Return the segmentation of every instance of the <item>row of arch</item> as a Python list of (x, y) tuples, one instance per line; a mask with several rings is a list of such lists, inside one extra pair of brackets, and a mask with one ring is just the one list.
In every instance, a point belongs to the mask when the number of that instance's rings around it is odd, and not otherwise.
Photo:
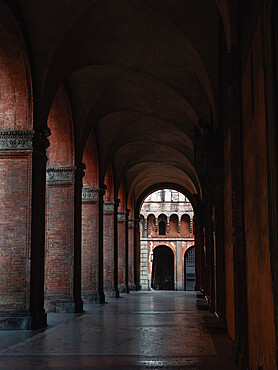
[(193, 232), (193, 218), (191, 218), (189, 214), (184, 214), (179, 218), (177, 214), (171, 214), (168, 218), (165, 214), (161, 214), (156, 218), (154, 214), (149, 214), (145, 220), (144, 216), (140, 215), (142, 227), (147, 229), (147, 233), (148, 237), (154, 237), (158, 232), (158, 235), (165, 235), (170, 232), (172, 236), (176, 235), (176, 237), (189, 237)]

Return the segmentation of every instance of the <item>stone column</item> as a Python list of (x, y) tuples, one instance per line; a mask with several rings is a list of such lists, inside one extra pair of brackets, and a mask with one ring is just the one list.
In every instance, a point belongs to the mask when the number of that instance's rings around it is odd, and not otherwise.
[(115, 290), (115, 240), (115, 225), (114, 218), (115, 206), (114, 202), (108, 201), (103, 202), (103, 245), (104, 279), (104, 294), (109, 297), (115, 297), (113, 298), (120, 296), (116, 288)]
[(122, 293), (127, 292), (126, 281), (126, 250), (125, 235), (126, 231), (125, 230), (126, 212), (118, 212), (117, 216), (118, 228), (118, 288), (120, 293)]
[(134, 228), (134, 219), (128, 219), (128, 286), (130, 291), (134, 291), (135, 289), (134, 276)]
[(94, 302), (101, 303), (100, 295), (98, 290), (99, 282), (99, 235), (98, 231), (99, 227), (99, 196), (100, 188), (83, 188), (82, 191), (82, 297), (84, 302), (89, 303)]
[(142, 240), (142, 238), (147, 238), (147, 234), (146, 221), (144, 218), (144, 220), (140, 220), (140, 238), (141, 236), (140, 245), (140, 279), (141, 289), (144, 290), (148, 290), (150, 289), (148, 275), (148, 240)]
[(81, 262), (80, 264), (81, 250), (81, 232), (80, 234), (81, 223), (79, 219), (81, 216), (80, 208), (81, 202), (81, 193), (82, 177), (76, 167), (66, 166), (64, 167), (47, 167), (46, 174), (47, 191), (46, 212), (46, 278), (45, 301), (45, 307), (48, 312), (57, 312), (61, 313), (74, 312), (82, 312), (81, 289)]
[(36, 329), (46, 326), (46, 315), (44, 309), (44, 248), (45, 226), (45, 186), (46, 148), (50, 145), (44, 134), (31, 130), (23, 130), (21, 131), (6, 131), (0, 132), (0, 178), (1, 184), (0, 199), (1, 221), (0, 231), (0, 329)]
[(183, 274), (184, 268), (183, 270), (183, 265), (182, 260), (183, 262), (182, 249), (182, 242), (178, 240), (176, 242), (176, 269), (175, 273), (176, 277), (175, 286), (175, 290), (179, 291), (183, 291), (184, 290), (183, 279)]

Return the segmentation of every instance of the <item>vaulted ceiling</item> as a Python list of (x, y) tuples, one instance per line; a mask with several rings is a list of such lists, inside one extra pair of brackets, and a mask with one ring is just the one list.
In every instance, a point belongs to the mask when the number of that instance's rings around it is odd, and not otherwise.
[(199, 119), (205, 120), (215, 128), (219, 123), (219, 75), (219, 29), (222, 21), (228, 49), (230, 41), (230, 28), (226, 0), (77, 0), (16, 0), (27, 29), (36, 80), (38, 122), (46, 122), (52, 102), (61, 84), (66, 83), (70, 92), (74, 123), (77, 162), (82, 160), (82, 152), (90, 131), (95, 132), (99, 155), (100, 179), (104, 178), (107, 166), (112, 163), (116, 188), (123, 180), (128, 195), (133, 193), (136, 200), (147, 187), (164, 182), (176, 184), (185, 188), (191, 193), (201, 193), (200, 185), (194, 162), (194, 128), (202, 129), (199, 125)]

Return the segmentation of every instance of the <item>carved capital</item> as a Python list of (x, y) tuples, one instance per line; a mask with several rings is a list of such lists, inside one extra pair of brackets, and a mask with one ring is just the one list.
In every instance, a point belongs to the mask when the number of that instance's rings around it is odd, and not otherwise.
[(134, 219), (128, 219), (128, 226), (129, 228), (133, 228), (134, 227), (135, 221)]
[(38, 132), (34, 130), (11, 130), (7, 131), (0, 131), (0, 151), (32, 151), (33, 149), (37, 149), (41, 151), (45, 151), (45, 150), (49, 145), (49, 141), (43, 133)]
[(103, 204), (103, 213), (114, 213), (114, 202), (110, 202), (106, 201)]
[(75, 181), (76, 167), (66, 166), (68, 167), (48, 167), (46, 170), (46, 181), (49, 182), (73, 182)]
[(99, 188), (82, 188), (82, 201), (95, 202), (99, 200), (99, 196), (100, 190)]
[(126, 212), (118, 212), (117, 215), (117, 220), (120, 222), (124, 222), (126, 219)]

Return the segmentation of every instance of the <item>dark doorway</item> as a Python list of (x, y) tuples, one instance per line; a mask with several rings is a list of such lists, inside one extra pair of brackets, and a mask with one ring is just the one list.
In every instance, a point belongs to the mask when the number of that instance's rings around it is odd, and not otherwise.
[(174, 290), (174, 255), (172, 251), (169, 247), (165, 246), (159, 246), (154, 249), (153, 253), (152, 276), (152, 283), (151, 285), (153, 289), (158, 290)]
[(184, 262), (184, 268), (185, 286), (185, 290), (193, 291), (194, 290), (195, 280), (195, 246), (191, 246), (185, 253)]

